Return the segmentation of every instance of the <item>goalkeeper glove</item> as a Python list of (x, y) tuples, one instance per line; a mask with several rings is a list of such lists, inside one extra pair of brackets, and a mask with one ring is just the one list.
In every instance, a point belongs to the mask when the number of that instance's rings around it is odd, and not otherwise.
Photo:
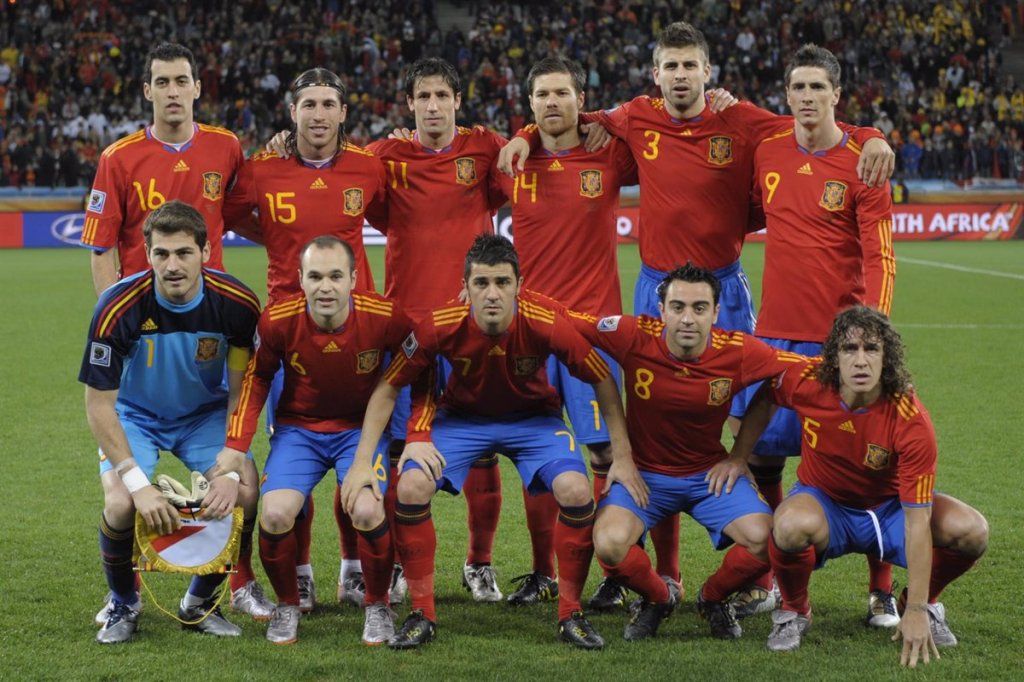
[(201, 472), (195, 471), (191, 473), (191, 492), (179, 482), (170, 476), (163, 474), (157, 476), (157, 485), (164, 497), (174, 506), (180, 508), (195, 507), (199, 506), (209, 490), (209, 483)]

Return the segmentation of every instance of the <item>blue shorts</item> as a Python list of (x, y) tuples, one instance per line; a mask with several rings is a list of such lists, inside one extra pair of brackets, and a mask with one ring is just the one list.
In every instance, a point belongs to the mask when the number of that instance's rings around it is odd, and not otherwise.
[(797, 482), (790, 490), (787, 497), (802, 493), (812, 495), (823, 508), (829, 532), (829, 542), (826, 551), (818, 557), (816, 568), (820, 568), (830, 559), (853, 553), (871, 555), (903, 568), (907, 567), (905, 548), (905, 515), (900, 499), (894, 498), (870, 510), (852, 508), (838, 504), (820, 489)]
[[(404, 386), (400, 390), (390, 421), (390, 430), (391, 438), (396, 441), (405, 441), (407, 434), (407, 423), (411, 413), (411, 386)], [(451, 370), (451, 365), (442, 357), (438, 357), (438, 372), (437, 385), (439, 389), (445, 386)]]
[[(792, 409), (779, 407), (753, 449), (754, 454), (764, 457), (796, 457), (800, 455), (801, 447), (802, 430), (799, 418)], [(760, 339), (772, 347), (811, 357), (821, 355), (822, 343), (793, 341), (765, 338)], [(745, 414), (750, 402), (763, 382), (759, 382), (746, 387), (734, 400), (731, 411), (731, 415), (741, 417)]]
[(745, 476), (738, 479), (731, 493), (715, 497), (713, 493), (709, 493), (704, 473), (683, 477), (672, 476), (645, 471), (640, 471), (641, 476), (647, 484), (650, 492), (648, 507), (640, 508), (624, 486), (616, 482), (598, 504), (599, 509), (609, 505), (619, 506), (630, 511), (642, 521), (645, 527), (644, 534), (665, 518), (681, 511), (689, 515), (706, 529), (715, 548), (720, 550), (732, 544), (733, 540), (724, 533), (724, 528), (737, 519), (749, 514), (760, 513), (771, 515), (771, 509)]
[[(216, 409), (179, 420), (158, 420), (147, 414), (142, 414), (125, 405), (117, 404), (116, 409), (133, 457), (148, 478), (153, 479), (161, 450), (171, 452), (191, 471), (207, 472), (215, 464), (217, 454), (224, 448), (226, 436), (226, 410)], [(101, 450), (99, 471), (101, 475), (113, 468)], [(252, 459), (251, 451), (246, 458)]]
[[(281, 489), (295, 490), (307, 497), (331, 467), (335, 470), (338, 484), (342, 482), (353, 461), (362, 429), (352, 429), (340, 432), (320, 433), (299, 427), (281, 424), (270, 439), (270, 452), (264, 468), (261, 489), (263, 493)], [(390, 442), (389, 436), (384, 434), (379, 442), (373, 457), (373, 467), (382, 493), (387, 489), (387, 449)]]
[[(514, 463), (525, 487), (532, 495), (551, 490), (554, 479), (563, 472), (575, 471), (587, 477), (587, 470), (572, 433), (560, 417), (544, 415), (501, 419), (491, 417), (458, 415), (442, 411), (437, 413), (432, 426), (432, 442), (447, 461), (442, 476), (437, 482), (437, 489), (443, 489), (452, 494), (459, 494), (472, 464), (482, 456), (497, 452), (504, 454)], [(420, 466), (411, 460), (404, 465), (403, 472)]]
[[(571, 375), (567, 367), (553, 355), (548, 358), (546, 369), (551, 385), (555, 387), (561, 397), (578, 442), (586, 445), (608, 443), (610, 439), (605, 422), (598, 407), (593, 385), (584, 382)], [(621, 369), (614, 359), (600, 349), (596, 349), (599, 355), (608, 363), (617, 387), (621, 392)]]

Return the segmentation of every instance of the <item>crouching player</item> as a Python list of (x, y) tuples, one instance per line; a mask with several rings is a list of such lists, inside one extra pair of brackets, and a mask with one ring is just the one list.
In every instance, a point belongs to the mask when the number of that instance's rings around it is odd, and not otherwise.
[[(727, 597), (769, 570), (767, 544), (771, 522), (770, 509), (751, 484), (745, 463), (729, 456), (721, 443), (722, 428), (727, 420), (732, 396), (747, 385), (779, 373), (805, 357), (774, 349), (747, 334), (712, 328), (718, 316), (721, 285), (712, 272), (689, 264), (669, 272), (658, 287), (660, 321), (644, 315), (606, 317), (594, 324), (593, 318), (575, 317), (578, 328), (587, 339), (613, 356), (624, 368), (629, 439), (637, 446), (632, 461), (617, 459), (609, 475), (608, 493), (600, 502), (594, 531), (595, 553), (607, 573), (641, 595), (643, 601), (624, 631), (625, 640), (638, 640), (655, 635), (662, 620), (672, 612), (677, 598), (670, 582), (657, 575), (639, 541), (662, 520), (683, 510), (704, 526), (718, 550), (733, 544), (718, 570), (706, 580), (697, 597), (697, 608), (716, 638), (736, 639), (742, 632)], [(640, 504), (620, 482), (631, 477), (636, 466), (649, 492), (649, 504)]]
[(406, 339), (370, 400), (359, 454), (366, 453), (387, 423), (400, 387), (436, 365), (436, 356), (443, 357), (453, 366), (439, 408), (429, 401), (415, 404), (397, 490), (396, 539), (412, 597), (413, 611), (388, 645), (395, 649), (415, 648), (433, 639), (435, 631), (434, 575), (436, 540), (430, 504), (438, 489), (458, 494), (472, 465), (483, 453), (502, 452), (514, 462), (526, 488), (533, 493), (552, 491), (560, 509), (555, 531), (559, 594), (559, 629), (562, 639), (580, 648), (599, 649), (604, 643), (581, 612), (580, 597), (593, 554), (592, 531), (595, 506), (582, 457), (561, 416), (562, 405), (547, 376), (544, 363), (553, 353), (575, 376), (595, 386), (595, 397), (608, 425), (613, 457), (629, 457), (629, 445), (619, 395), (608, 366), (565, 317), (555, 312), (552, 300), (522, 291), (518, 257), (510, 241), (497, 235), (480, 235), (466, 255), (463, 282), (471, 302), (438, 309)]
[(899, 600), (903, 614), (893, 640), (903, 639), (900, 664), (914, 667), (920, 657), (925, 663), (938, 654), (936, 646), (956, 646), (957, 640), (947, 624), (945, 610), (938, 598), (946, 586), (967, 571), (986, 550), (988, 525), (981, 513), (952, 497), (933, 493), (938, 449), (931, 420), (911, 387), (901, 339), (883, 314), (865, 307), (853, 307), (838, 315), (824, 344), (822, 358), (790, 370), (774, 381), (774, 401), (795, 411), (802, 425), (803, 439), (798, 481), (775, 513), (770, 558), (782, 596), (782, 608), (773, 613), (773, 628), (766, 643), (772, 652), (797, 649), (812, 620), (807, 588), (811, 573), (829, 559), (851, 553), (871, 554), (907, 569), (908, 585)]
[[(105, 644), (129, 641), (136, 631), (140, 608), (132, 564), (133, 532), (136, 509), (150, 527), (165, 535), (181, 526), (177, 512), (151, 483), (160, 450), (170, 451), (192, 471), (204, 472), (211, 485), (203, 504), (211, 517), (224, 518), (239, 503), (250, 517), (256, 515), (257, 471), (245, 452), (223, 453), (227, 413), (237, 399), (259, 313), (259, 301), (253, 292), (231, 276), (203, 268), (211, 252), (204, 220), (197, 210), (180, 201), (169, 201), (149, 214), (142, 229), (150, 269), (117, 282), (100, 296), (90, 328), (90, 339), (78, 379), (86, 385), (86, 411), (89, 425), (100, 446), (104, 507), (100, 527), (100, 548), (111, 597), (97, 641)], [(195, 576), (177, 612), (187, 628), (218, 636), (238, 636), (242, 631), (213, 609), (214, 593), (225, 574)], [(224, 385), (226, 364), (229, 386)]]
[(357, 530), (366, 590), (363, 641), (371, 645), (385, 643), (394, 633), (393, 617), (388, 604), (394, 552), (381, 494), (387, 484), (386, 455), (390, 439), (378, 436), (362, 462), (356, 452), (366, 405), (384, 366), (385, 355), (399, 348), (409, 326), (388, 301), (372, 292), (353, 292), (357, 274), (353, 250), (347, 243), (330, 235), (313, 239), (300, 253), (299, 276), (303, 294), (290, 296), (267, 308), (259, 320), (256, 354), (245, 375), (241, 399), (230, 421), (225, 452), (246, 451), (257, 429), (257, 421), (275, 373), (284, 364), (283, 390), (276, 409), (276, 425), (262, 483), (263, 506), (259, 525), (260, 555), (278, 601), (267, 631), (267, 639), (279, 645), (296, 642), (301, 608), (296, 565), (297, 540), (293, 527), (305, 500), (329, 469), (334, 469), (340, 485), (350, 468), (374, 473), (359, 480), (349, 512)]

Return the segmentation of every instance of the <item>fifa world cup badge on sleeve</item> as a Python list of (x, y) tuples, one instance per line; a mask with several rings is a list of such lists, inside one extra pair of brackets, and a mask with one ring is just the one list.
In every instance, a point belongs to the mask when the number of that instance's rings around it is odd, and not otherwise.
[(412, 358), (418, 348), (418, 341), (417, 341), (414, 333), (410, 333), (402, 343), (402, 350), (408, 358)]
[(90, 350), (90, 364), (105, 367), (109, 367), (111, 362), (111, 348), (109, 345), (97, 342), (92, 342)]
[(105, 206), (106, 196), (106, 192), (94, 189), (90, 193), (87, 210), (98, 214), (102, 214)]
[(612, 332), (616, 331), (622, 316), (611, 316), (609, 317), (605, 317), (598, 321), (597, 328), (599, 332)]

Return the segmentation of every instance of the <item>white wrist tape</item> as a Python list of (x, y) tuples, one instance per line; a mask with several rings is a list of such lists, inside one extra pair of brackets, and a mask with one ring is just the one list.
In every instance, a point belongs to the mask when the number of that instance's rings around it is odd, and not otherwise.
[(148, 478), (140, 467), (136, 466), (121, 474), (121, 479), (124, 484), (130, 493), (133, 494), (151, 484)]
[(240, 482), (240, 474), (237, 472), (232, 471), (225, 474), (223, 475), (234, 480), (237, 482)]

